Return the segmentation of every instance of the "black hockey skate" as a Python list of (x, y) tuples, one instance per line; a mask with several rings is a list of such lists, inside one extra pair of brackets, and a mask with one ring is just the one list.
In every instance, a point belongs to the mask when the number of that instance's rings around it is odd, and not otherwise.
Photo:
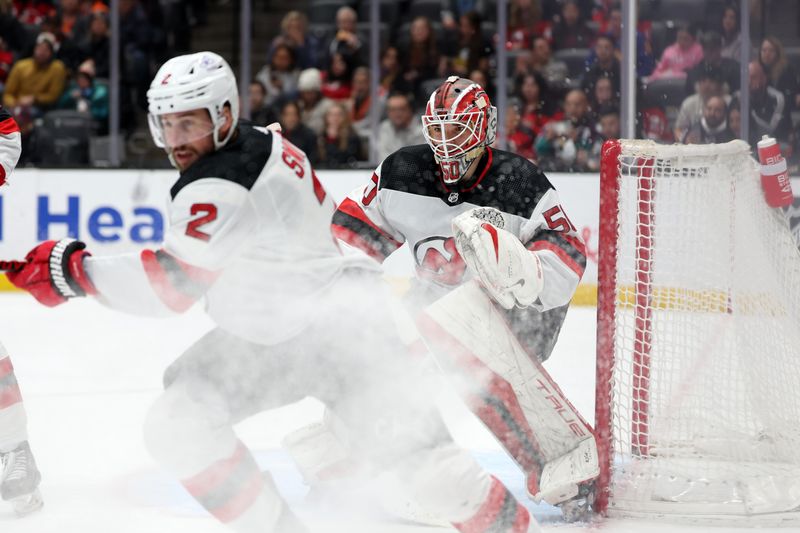
[(596, 490), (596, 484), (594, 479), (579, 486), (579, 491), (577, 495), (570, 499), (555, 505), (562, 510), (564, 521), (569, 523), (580, 522), (589, 522), (593, 516), (593, 505), (595, 500)]
[(2, 476), (0, 476), (0, 496), (4, 501), (10, 501), (17, 515), (26, 515), (39, 509), (44, 505), (38, 486), (41, 480), (41, 476), (27, 441), (25, 441), (12, 451), (0, 454), (2, 461)]

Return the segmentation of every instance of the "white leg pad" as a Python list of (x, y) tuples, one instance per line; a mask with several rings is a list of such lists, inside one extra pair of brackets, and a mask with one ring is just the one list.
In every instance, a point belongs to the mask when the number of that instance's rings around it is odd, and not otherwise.
[[(420, 329), (433, 352), (461, 352), (469, 358), (476, 358), (487, 368), (509, 383), (537, 442), (540, 454), (545, 464), (557, 459), (577, 447), (583, 440), (593, 438), (592, 430), (570, 403), (535, 356), (527, 353), (506, 324), (505, 320), (484, 291), (475, 282), (469, 282), (452, 291), (426, 308), (417, 320)], [(475, 373), (476, 380), (481, 378)]]

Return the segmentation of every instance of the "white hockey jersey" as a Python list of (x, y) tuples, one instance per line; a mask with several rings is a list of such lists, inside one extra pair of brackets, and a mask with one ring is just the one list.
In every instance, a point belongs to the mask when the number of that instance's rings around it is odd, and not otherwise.
[[(0, 343), (0, 451), (6, 451), (15, 447), (21, 442), (27, 439), (27, 419), (19, 387), (10, 358), (5, 348)], [(4, 108), (0, 107), (0, 186), (4, 184), (15, 168), (21, 153), (21, 135), (18, 125), (12, 116)]]
[(368, 260), (342, 255), (330, 231), (330, 221), (336, 207), (319, 182), (304, 153), (278, 134), (240, 123), (238, 135), (222, 149), (202, 157), (183, 173), (173, 186), (168, 211), (169, 225), (162, 250), (85, 259), (87, 274), (99, 292), (99, 299), (110, 307), (138, 314), (164, 314), (183, 311), (205, 295), (207, 312), (220, 327), (250, 341), (265, 344), (276, 344), (295, 336), (315, 320), (315, 305), (326, 288), (336, 280), (346, 266), (364, 266), (374, 269)]
[(417, 277), (425, 286), (421, 292), (429, 302), (473, 277), (456, 249), (451, 227), (452, 218), (476, 206), (495, 207), (505, 214), (505, 229), (518, 236), (523, 244), (540, 258), (544, 273), (544, 287), (537, 301), (528, 309), (515, 309), (507, 312), (510, 325), (520, 339), (541, 358), (549, 356), (568, 304), (582, 276), (585, 265), (585, 246), (560, 204), (557, 192), (537, 166), (522, 157), (501, 150), (487, 149), (476, 171), (477, 179), (466, 188), (448, 187), (443, 181), (431, 150), (426, 144), (404, 148), (387, 157), (373, 174), (371, 182), (353, 191), (339, 207), (333, 221), (334, 235), (381, 261), (406, 242), (414, 258)]
[(0, 185), (3, 185), (14, 169), (21, 154), (21, 134), (18, 124), (6, 109), (0, 107)]

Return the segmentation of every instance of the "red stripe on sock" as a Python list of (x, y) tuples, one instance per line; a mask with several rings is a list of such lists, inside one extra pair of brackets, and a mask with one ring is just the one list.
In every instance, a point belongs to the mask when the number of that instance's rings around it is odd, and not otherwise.
[(260, 471), (256, 471), (244, 484), (241, 491), (233, 497), (224, 505), (216, 509), (209, 510), (213, 516), (224, 523), (232, 522), (250, 508), (262, 491), (264, 485), (264, 481)]
[(0, 409), (4, 409), (18, 403), (22, 403), (22, 396), (18, 384), (15, 383), (0, 390)]
[(5, 357), (0, 360), (0, 379), (1, 379), (13, 373), (13, 367), (11, 362), (10, 357)]
[(478, 417), (501, 443), (506, 450), (523, 469), (527, 471), (536, 468), (536, 461), (525, 452), (523, 444), (505, 422), (494, 406), (486, 404), (484, 399), (479, 396), (476, 396), (471, 399), (469, 407)]
[(535, 469), (540, 472), (544, 464), (543, 453), (539, 444), (523, 412), (518, 399), (510, 383), (495, 374), (490, 382), (488, 386), (491, 394), (502, 401), (510, 413), (517, 425), (523, 432), (528, 442), (538, 455), (529, 458), (533, 464), (520, 464), (528, 471)]
[(512, 527), (512, 533), (526, 533), (532, 518), (528, 510), (517, 501), (517, 506), (516, 519)]
[(226, 480), (234, 470), (245, 457), (248, 452), (243, 443), (239, 442), (232, 456), (227, 459), (218, 461), (200, 473), (190, 478), (183, 480), (182, 483), (189, 492), (195, 497), (199, 499), (220, 483)]
[(478, 511), (473, 517), (464, 522), (451, 524), (462, 533), (486, 533), (493, 531), (491, 528), (494, 524), (502, 509), (506, 497), (507, 489), (498, 479), (492, 476), (492, 484), (487, 498)]

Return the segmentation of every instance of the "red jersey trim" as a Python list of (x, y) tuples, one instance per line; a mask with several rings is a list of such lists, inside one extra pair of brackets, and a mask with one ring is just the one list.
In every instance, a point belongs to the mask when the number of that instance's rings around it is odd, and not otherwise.
[(14, 118), (10, 118), (0, 121), (0, 134), (8, 135), (20, 131), (19, 127)]
[(359, 220), (367, 225), (378, 233), (392, 245), (398, 248), (402, 245), (383, 230), (372, 222), (366, 214), (355, 201), (347, 197), (339, 206), (337, 210), (349, 215)]
[(365, 252), (371, 257), (379, 262), (383, 262), (387, 256), (382, 253), (379, 249), (371, 245), (369, 241), (353, 230), (337, 224), (332, 224), (331, 229), (334, 236), (338, 239)]
[(574, 236), (566, 235), (562, 235), (562, 238), (568, 243), (576, 249), (579, 253), (585, 257), (587, 256), (586, 247), (585, 243), (580, 239)]
[(536, 241), (528, 245), (527, 249), (531, 251), (551, 251), (569, 268), (577, 274), (580, 279), (583, 276), (584, 268), (580, 265), (562, 248), (548, 241)]
[(151, 250), (143, 250), (140, 256), (146, 274), (157, 295), (167, 307), (176, 312), (181, 313), (187, 310), (197, 301), (198, 297), (188, 295), (179, 290), (173, 283), (168, 273), (159, 260), (157, 254)]

